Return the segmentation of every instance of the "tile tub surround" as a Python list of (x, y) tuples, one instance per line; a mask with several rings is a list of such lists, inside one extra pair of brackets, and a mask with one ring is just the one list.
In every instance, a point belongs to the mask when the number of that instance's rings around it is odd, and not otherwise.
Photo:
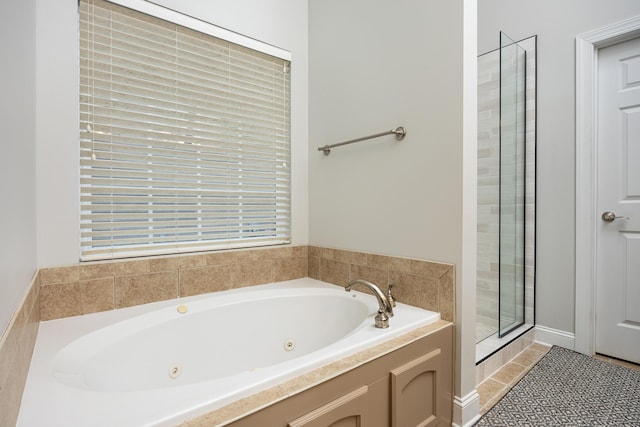
[(0, 338), (0, 426), (14, 426), (17, 419), (25, 383), (37, 335), (39, 322), (39, 275), (36, 274), (24, 299), (14, 314), (6, 330)]
[(121, 308), (164, 300), (248, 286), (307, 277), (308, 265), (307, 246), (288, 246), (271, 248), (205, 253), (186, 255), (85, 263), (55, 268), (45, 268), (40, 271), (41, 285), (40, 312), (42, 321)]
[(453, 322), (455, 318), (454, 266), (450, 264), (312, 246), (285, 246), (280, 247), (137, 259), (84, 263), (69, 266), (41, 269), (40, 274), (40, 314), (42, 321), (121, 308), (158, 301), (242, 287), (307, 277), (343, 286), (356, 277), (368, 279), (385, 289), (390, 282), (395, 284), (394, 295), (398, 301), (441, 313), (441, 319)]
[(394, 283), (393, 294), (397, 301), (440, 313), (442, 319), (453, 323), (455, 319), (455, 286), (454, 282), (455, 272), (453, 264), (426, 261), (336, 249), (309, 246), (309, 277), (342, 286), (346, 285), (351, 279), (362, 278), (371, 281), (378, 285), (386, 292), (387, 284)]

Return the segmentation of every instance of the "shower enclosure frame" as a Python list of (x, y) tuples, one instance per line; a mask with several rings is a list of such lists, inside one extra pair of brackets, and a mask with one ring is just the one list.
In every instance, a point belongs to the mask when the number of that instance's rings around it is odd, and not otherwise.
[[(492, 314), (493, 321), (488, 318), (487, 309), (496, 302), (487, 304), (487, 291), (492, 292), (489, 283), (498, 283), (495, 276), (495, 267), (482, 266), (482, 272), (479, 267), (477, 323), (477, 360), (484, 360), (509, 342), (523, 334), (535, 324), (535, 233), (536, 211), (535, 203), (536, 197), (536, 113), (535, 109), (537, 102), (536, 77), (537, 72), (536, 61), (537, 37), (533, 36), (513, 43), (523, 46), (526, 51), (525, 84), (524, 121), (525, 149), (523, 162), (527, 169), (522, 172), (525, 176), (524, 221), (524, 239), (518, 244), (523, 252), (524, 291), (519, 296), (518, 301), (522, 303), (524, 298), (524, 317), (521, 322), (510, 323), (508, 327), (494, 327), (493, 332), (488, 331), (482, 320), (497, 323)], [(495, 118), (498, 114), (497, 109), (501, 107), (499, 99), (496, 95), (486, 95), (500, 91), (496, 81), (499, 65), (496, 61), (501, 52), (498, 49), (479, 55), (479, 118), (484, 115), (483, 120), (492, 115), (489, 110), (493, 110), (494, 121), (490, 124), (490, 128), (479, 126), (479, 143), (484, 142), (479, 152), (479, 161), (489, 161), (487, 152), (496, 149), (497, 139), (488, 142), (486, 138), (496, 138), (499, 124)], [(487, 257), (499, 256), (490, 254), (491, 248), (499, 245), (494, 237), (498, 232), (491, 219), (486, 224), (486, 217), (481, 219), (479, 214), (479, 255), (485, 258), (478, 264), (488, 264)], [(487, 176), (483, 176), (480, 171), (484, 168), (483, 173), (492, 168), (495, 160), (488, 164), (479, 165), (479, 180), (484, 180), (483, 185), (498, 185), (500, 181), (489, 181)], [(479, 205), (479, 212), (488, 213), (487, 207)], [(504, 300), (499, 307), (504, 308)], [(484, 241), (480, 243), (481, 234)], [(491, 209), (493, 213), (497, 206)]]
[(525, 91), (526, 75), (526, 51), (503, 32), (500, 32), (499, 67), (499, 181), (499, 251), (498, 302), (498, 337), (502, 338), (524, 324), (524, 308), (525, 304), (524, 285), (525, 232), (524, 227), (526, 219), (525, 205), (526, 153), (525, 147), (526, 101)]

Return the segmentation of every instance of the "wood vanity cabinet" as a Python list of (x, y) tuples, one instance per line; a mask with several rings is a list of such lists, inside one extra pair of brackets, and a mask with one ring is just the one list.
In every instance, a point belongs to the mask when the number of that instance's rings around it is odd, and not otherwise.
[(349, 371), (265, 408), (230, 424), (231, 427), (406, 427), (449, 426), (452, 420), (453, 354), (453, 325), (448, 325), (416, 341)]

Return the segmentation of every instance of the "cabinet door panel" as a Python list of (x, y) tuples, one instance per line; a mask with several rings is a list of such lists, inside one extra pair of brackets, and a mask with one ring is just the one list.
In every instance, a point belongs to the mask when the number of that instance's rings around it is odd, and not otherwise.
[(308, 413), (288, 423), (288, 427), (366, 427), (368, 425), (368, 409), (367, 398), (368, 386), (363, 386)]
[(391, 371), (391, 383), (392, 427), (422, 427), (438, 425), (438, 420), (437, 400), (438, 396), (438, 374), (441, 364), (441, 350), (437, 349)]

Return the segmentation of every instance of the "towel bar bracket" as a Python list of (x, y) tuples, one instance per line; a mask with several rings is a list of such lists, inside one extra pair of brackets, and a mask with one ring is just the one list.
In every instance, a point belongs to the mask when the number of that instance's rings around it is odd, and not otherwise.
[(399, 141), (403, 140), (407, 133), (405, 127), (398, 127), (389, 131), (388, 131), (350, 140), (330, 145), (326, 145), (321, 147), (318, 147), (318, 151), (322, 151), (326, 156), (330, 154), (332, 148), (333, 148), (353, 143), (371, 139), (393, 134), (395, 135), (395, 139)]

